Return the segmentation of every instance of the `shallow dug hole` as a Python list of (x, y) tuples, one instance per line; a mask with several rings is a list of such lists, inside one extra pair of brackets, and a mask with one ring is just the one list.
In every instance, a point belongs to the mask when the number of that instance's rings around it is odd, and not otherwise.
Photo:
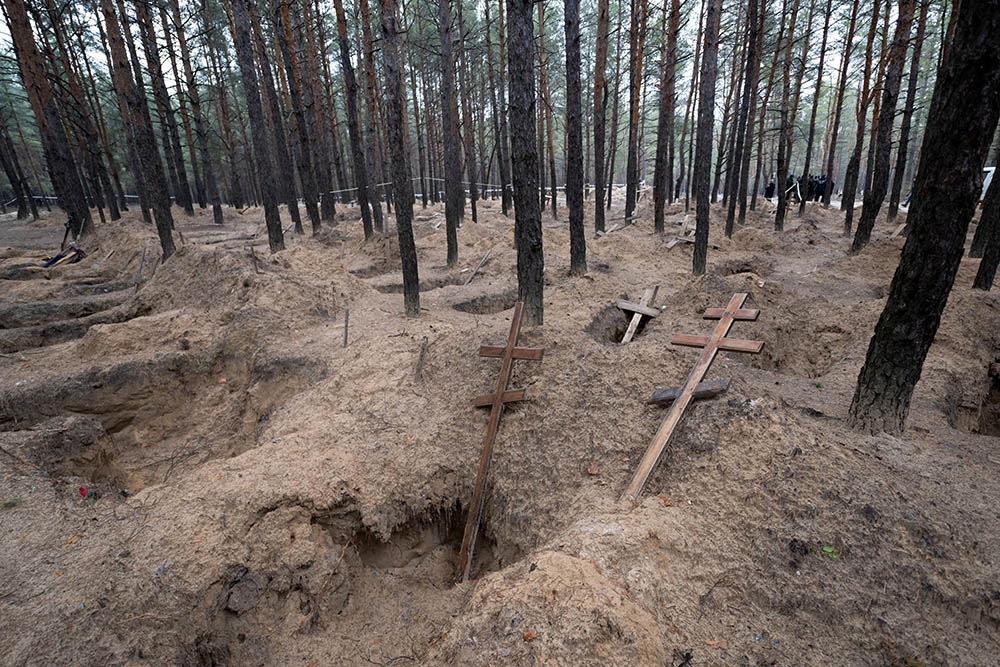
[(515, 290), (509, 290), (499, 294), (488, 294), (455, 304), (453, 308), (459, 311), (474, 314), (492, 314), (513, 308), (517, 301), (517, 294)]
[[(602, 308), (585, 328), (585, 332), (599, 342), (607, 344), (620, 344), (623, 337), (631, 321), (631, 315), (612, 304)], [(650, 318), (642, 318), (635, 335), (640, 336)]]
[[(465, 282), (461, 276), (449, 276), (445, 277), (420, 280), (419, 291), (423, 292), (451, 285), (460, 285)], [(374, 288), (381, 293), (398, 294), (403, 292), (403, 283), (394, 283), (386, 285), (375, 285)]]
[[(465, 515), (458, 504), (453, 509), (443, 510), (432, 516), (412, 520), (393, 532), (387, 542), (367, 530), (362, 530), (355, 534), (353, 541), (362, 564), (368, 568), (385, 569), (414, 568), (420, 578), (427, 577), (427, 582), (439, 586), (450, 586), (456, 582), (456, 566), (464, 529)], [(514, 544), (502, 548), (486, 535), (485, 527), (481, 526), (476, 542), (470, 577), (475, 578), (509, 565), (521, 557), (522, 553)]]

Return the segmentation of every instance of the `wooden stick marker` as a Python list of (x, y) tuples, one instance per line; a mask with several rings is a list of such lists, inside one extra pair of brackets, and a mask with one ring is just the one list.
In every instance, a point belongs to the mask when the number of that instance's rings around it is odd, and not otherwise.
[(530, 360), (541, 360), (543, 356), (543, 349), (516, 347), (521, 327), (523, 302), (518, 302), (515, 307), (507, 342), (504, 347), (488, 346), (481, 346), (479, 352), (482, 357), (501, 358), (501, 366), (496, 391), (491, 394), (478, 396), (474, 403), (476, 407), (491, 407), (490, 419), (482, 447), (473, 496), (470, 504), (461, 547), (458, 557), (458, 565), (462, 581), (466, 581), (469, 576), (483, 507), (485, 488), (495, 439), (504, 403), (523, 400), (525, 391), (523, 389), (507, 390), (511, 375), (512, 364), (515, 359)]
[(671, 407), (663, 421), (624, 492), (623, 496), (633, 502), (637, 501), (649, 476), (666, 448), (686, 409), (694, 398), (714, 396), (726, 390), (730, 380), (702, 382), (719, 350), (759, 353), (763, 346), (763, 342), (724, 338), (736, 320), (755, 320), (760, 311), (741, 308), (748, 294), (736, 293), (724, 309), (707, 309), (704, 318), (719, 320), (711, 336), (676, 335), (671, 344), (699, 347), (703, 348), (701, 355), (682, 386), (656, 391), (647, 403), (660, 404), (672, 401)]

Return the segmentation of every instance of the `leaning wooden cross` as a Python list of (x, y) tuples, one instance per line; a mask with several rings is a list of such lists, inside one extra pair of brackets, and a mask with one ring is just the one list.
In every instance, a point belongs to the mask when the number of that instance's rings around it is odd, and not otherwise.
[(660, 311), (652, 307), (654, 301), (658, 290), (658, 286), (645, 289), (638, 305), (627, 301), (619, 301), (618, 308), (628, 313), (632, 313), (632, 317), (628, 328), (622, 339), (621, 343), (625, 344), (631, 341), (643, 317), (656, 317)]
[(735, 321), (739, 320), (752, 321), (757, 319), (760, 310), (741, 308), (748, 294), (736, 293), (725, 308), (710, 308), (705, 311), (704, 319), (720, 319), (711, 336), (675, 335), (671, 344), (704, 348), (701, 355), (684, 384), (679, 388), (674, 387), (658, 391), (648, 402), (658, 404), (673, 400), (672, 405), (624, 492), (623, 496), (633, 502), (637, 501), (648, 478), (666, 447), (685, 410), (694, 398), (712, 396), (728, 388), (729, 381), (701, 382), (720, 350), (759, 353), (763, 346), (763, 342), (725, 338)]
[(501, 366), (496, 391), (490, 394), (480, 396), (475, 399), (475, 407), (491, 407), (490, 419), (482, 448), (472, 501), (470, 505), (458, 561), (462, 581), (468, 580), (483, 507), (485, 487), (495, 439), (504, 403), (523, 400), (525, 393), (523, 389), (508, 390), (513, 360), (542, 360), (543, 350), (539, 348), (517, 347), (517, 340), (521, 329), (523, 302), (518, 302), (515, 307), (510, 330), (506, 345), (502, 347), (484, 345), (479, 348), (479, 356), (501, 358)]

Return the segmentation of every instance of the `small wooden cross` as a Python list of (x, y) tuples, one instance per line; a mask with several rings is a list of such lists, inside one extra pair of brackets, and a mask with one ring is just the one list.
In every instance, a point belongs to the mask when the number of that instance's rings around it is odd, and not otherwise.
[(631, 341), (643, 317), (654, 318), (659, 315), (660, 311), (652, 306), (658, 291), (658, 286), (651, 288), (646, 288), (638, 305), (624, 300), (617, 303), (618, 307), (624, 311), (633, 313), (629, 326), (620, 343), (625, 344)]
[(673, 403), (624, 492), (623, 496), (633, 502), (637, 501), (648, 478), (666, 447), (686, 408), (694, 398), (716, 394), (728, 388), (729, 380), (710, 382), (701, 382), (720, 350), (759, 353), (763, 346), (763, 342), (725, 338), (736, 320), (751, 321), (758, 319), (759, 310), (741, 308), (748, 294), (736, 293), (725, 308), (710, 308), (705, 311), (704, 318), (720, 320), (710, 336), (675, 335), (671, 343), (678, 345), (702, 347), (702, 353), (685, 382), (680, 388), (674, 387), (655, 393), (649, 402), (658, 404), (672, 401)]
[(475, 397), (475, 407), (491, 407), (489, 423), (482, 447), (473, 496), (470, 506), (458, 559), (462, 582), (468, 580), (483, 507), (485, 487), (495, 439), (504, 403), (523, 400), (525, 389), (508, 390), (513, 361), (517, 359), (528, 360), (542, 360), (544, 351), (539, 348), (516, 347), (522, 323), (523, 302), (518, 302), (515, 307), (507, 342), (504, 347), (481, 345), (479, 352), (480, 356), (501, 359), (501, 367), (495, 393)]

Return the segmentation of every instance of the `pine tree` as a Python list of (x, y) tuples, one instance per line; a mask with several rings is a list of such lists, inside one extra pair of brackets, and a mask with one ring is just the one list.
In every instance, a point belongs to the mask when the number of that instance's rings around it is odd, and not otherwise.
[(952, 23), (953, 36), (942, 59), (924, 133), (921, 168), (915, 182), (912, 209), (908, 215), (911, 230), (889, 289), (889, 296), (870, 343), (849, 412), (849, 423), (858, 430), (901, 434), (909, 411), (911, 396), (936, 333), (962, 257), (967, 230), (979, 196), (980, 173), (988, 150), (988, 141), (1000, 118), (1000, 51), (994, 48), (995, 36), (1000, 33), (1000, 0), (959, 0)]
[(580, 76), (580, 43), (579, 0), (565, 0), (566, 76), (567, 110), (566, 114), (567, 150), (566, 198), (569, 214), (570, 235), (571, 275), (584, 275), (587, 269), (584, 230), (584, 165), (583, 161)]
[(694, 178), (696, 201), (696, 230), (693, 257), (693, 274), (698, 275), (705, 274), (709, 229), (710, 184), (712, 155), (712, 137), (714, 129), (714, 112), (716, 85), (718, 46), (722, 0), (707, 0), (706, 25), (704, 33), (704, 43), (699, 100), (697, 132), (697, 144), (694, 162)]
[(512, 146), (512, 169), (519, 299), (525, 303), (525, 312), (530, 323), (540, 326), (543, 322), (543, 263), (541, 218), (538, 203), (538, 166), (537, 151), (533, 128), (535, 115), (534, 52), (532, 0), (507, 0), (507, 15), (510, 99), (509, 103)]

